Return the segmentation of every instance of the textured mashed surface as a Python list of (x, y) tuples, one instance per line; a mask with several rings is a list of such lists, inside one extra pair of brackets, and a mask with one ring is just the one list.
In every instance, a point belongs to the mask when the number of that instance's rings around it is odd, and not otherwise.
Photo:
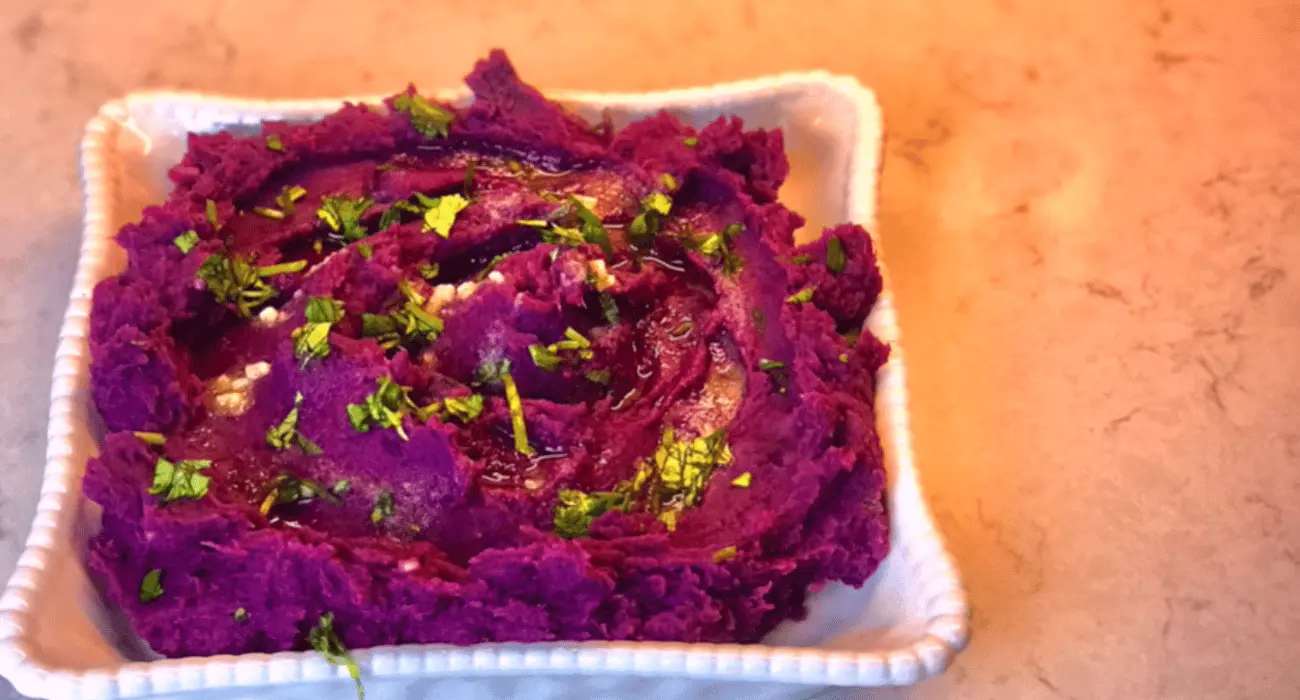
[[(85, 476), (85, 491), (103, 510), (103, 527), (87, 554), (92, 570), (152, 648), (167, 656), (301, 649), (321, 614), (333, 613), (340, 638), (350, 647), (400, 643), (622, 639), (754, 642), (783, 619), (801, 616), (808, 587), (829, 580), (861, 585), (886, 555), (885, 477), (872, 408), (873, 377), (889, 350), (868, 334), (850, 342), (882, 288), (869, 238), (858, 226), (839, 226), (801, 249), (791, 239), (802, 218), (775, 201), (787, 169), (780, 132), (744, 131), (739, 119), (721, 119), (698, 131), (665, 114), (620, 129), (586, 124), (520, 83), (503, 55), (495, 53), (468, 77), (477, 99), (454, 115), (447, 137), (422, 135), (400, 111), (351, 105), (313, 125), (265, 124), (279, 142), (220, 134), (190, 136), (188, 155), (172, 172), (174, 193), (117, 236), (130, 257), (127, 271), (98, 285), (91, 320), (93, 397), (110, 433)], [(678, 508), (673, 529), (639, 491), (632, 503), (595, 518), (585, 536), (560, 537), (553, 525), (560, 490), (610, 491), (644, 470), (668, 426), (682, 439), (723, 434), (730, 450), (693, 504)], [(409, 389), (412, 406), (480, 393), (483, 412), (470, 420), (404, 415), (402, 429), (355, 430), (346, 406), (363, 402), (383, 376)], [(306, 269), (265, 278), (274, 295), (244, 317), (195, 275), (213, 254), (246, 256), (259, 267), (305, 260)], [(443, 332), (430, 344), (386, 348), (362, 334), (362, 314), (391, 312), (403, 279), (441, 319)], [(555, 217), (571, 194), (583, 195), (610, 234), (611, 258), (596, 245), (544, 243), (541, 228), (517, 222)], [(447, 237), (426, 231), (418, 213), (378, 230), (384, 209), (413, 195), (469, 194)], [(158, 458), (212, 460), (203, 496), (168, 501), (150, 493)], [(329, 355), (303, 363), (293, 338), (312, 296), (340, 300), (344, 316), (329, 329)], [(364, 240), (340, 244), (317, 214), (324, 195), (369, 196)], [(328, 486), (348, 480), (342, 496), (266, 504), (270, 484), (282, 473)], [(630, 246), (627, 229), (656, 191), (673, 203), (649, 249)], [(479, 374), (505, 358), (518, 389), (531, 456), (517, 451), (504, 382)], [(547, 371), (535, 365), (528, 347), (564, 341), (566, 328), (591, 341), (589, 351)], [(301, 393), (298, 428), (321, 452), (270, 446), (265, 434), (285, 418)], [(734, 224), (726, 256), (698, 242)], [(159, 569), (162, 595), (141, 603), (142, 579)], [(290, 211), (274, 201), (291, 184), (306, 190)], [(193, 229), (199, 242), (186, 254), (173, 241)], [(843, 265), (827, 265), (828, 245), (844, 248)], [(162, 433), (164, 445), (147, 444), (131, 431)], [(613, 324), (596, 286), (618, 307)], [(283, 219), (257, 214), (253, 207), (277, 207)], [(723, 272), (727, 259), (744, 262), (737, 274)], [(789, 298), (812, 289), (807, 304)]]

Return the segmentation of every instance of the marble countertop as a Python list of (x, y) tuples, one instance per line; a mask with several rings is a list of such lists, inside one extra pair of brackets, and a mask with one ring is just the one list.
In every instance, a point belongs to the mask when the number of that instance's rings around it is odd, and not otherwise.
[(0, 452), (7, 471), (0, 485), (0, 575), (12, 569), (35, 510), (54, 342), (78, 248), (80, 201), (74, 150), (83, 124), (101, 102), (135, 88), (188, 88), (260, 96), (314, 96), (451, 85), (491, 46), (505, 46), (526, 77), (542, 86), (632, 90), (673, 87), (814, 67), (856, 75), (879, 92), (888, 128), (879, 228), (895, 285), (911, 370), (918, 457), (926, 489), (966, 577), (974, 608), (974, 642), (945, 676), (911, 689), (839, 693), (854, 698), (1232, 698), (1293, 696), (1300, 684), (1300, 468), (1300, 429), (1289, 417), (1300, 405), (1300, 228), (1300, 6), (1278, 0), (1139, 0), (832, 2), (660, 1), (649, 5), (553, 0), (530, 12), (505, 2), (392, 3), (388, 10), (329, 0), (309, 4), (211, 0), (144, 3), (119, 0), (7, 0), (0, 8), (0, 156), (0, 201), (7, 232), (0, 244), (0, 275), (11, 287), (0, 300)]

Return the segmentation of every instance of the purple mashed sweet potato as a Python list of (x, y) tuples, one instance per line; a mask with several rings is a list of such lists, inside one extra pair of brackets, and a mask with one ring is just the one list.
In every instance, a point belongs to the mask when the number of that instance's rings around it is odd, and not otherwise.
[(664, 113), (626, 127), (592, 126), (521, 83), (503, 53), (495, 52), (469, 75), (474, 104), (460, 109), (403, 92), (379, 108), (351, 104), (314, 124), (266, 123), (260, 137), (192, 134), (171, 195), (117, 235), (130, 258), (126, 271), (97, 285), (91, 319), (92, 396), (109, 432), (85, 476), (85, 492), (104, 512), (87, 558), (104, 591), (157, 653), (179, 656), (304, 649), (323, 615), (345, 645), (610, 639), (755, 642), (782, 620), (802, 616), (808, 587), (827, 581), (861, 585), (887, 554), (886, 480), (873, 411), (874, 377), (889, 349), (861, 328), (882, 287), (870, 239), (859, 226), (839, 226), (802, 248), (792, 242), (802, 219), (775, 200), (788, 170), (780, 131), (744, 131), (740, 119), (723, 117), (699, 131)]

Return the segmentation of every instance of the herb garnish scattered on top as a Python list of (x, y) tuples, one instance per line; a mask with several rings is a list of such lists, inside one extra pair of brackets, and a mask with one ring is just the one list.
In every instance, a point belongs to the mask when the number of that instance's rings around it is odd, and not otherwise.
[(607, 512), (614, 510), (624, 510), (630, 501), (630, 493), (616, 491), (587, 493), (572, 489), (563, 489), (557, 495), (558, 500), (554, 516), (554, 532), (561, 537), (568, 539), (587, 536), (592, 521)]
[(205, 204), (205, 215), (208, 222), (214, 231), (219, 231), (221, 227), (218, 220), (218, 210), (216, 202), (214, 200), (208, 199)]
[(368, 432), (373, 427), (393, 429), (403, 441), (409, 439), (402, 423), (406, 415), (413, 415), (422, 422), (438, 412), (439, 404), (433, 404), (423, 407), (417, 406), (409, 397), (410, 388), (395, 384), (390, 377), (379, 378), (377, 390), (364, 398), (363, 403), (347, 405), (346, 410), (351, 425), (357, 432)]
[(738, 488), (749, 488), (752, 483), (752, 474), (749, 472), (743, 472), (743, 473), (734, 478), (731, 482), (732, 485)]
[(695, 147), (698, 143), (698, 138), (694, 136), (683, 138), (684, 145), (688, 147)]
[(246, 258), (237, 255), (229, 256), (219, 253), (208, 256), (198, 268), (196, 275), (214, 295), (219, 303), (233, 302), (243, 316), (250, 317), (255, 308), (271, 300), (278, 294), (277, 290), (266, 283), (265, 278), (297, 272), (305, 269), (307, 264), (305, 260), (260, 267), (252, 265)]
[(268, 430), (265, 437), (267, 444), (278, 450), (287, 450), (296, 445), (307, 455), (321, 455), (321, 449), (316, 443), (301, 434), (298, 429), (299, 412), (304, 398), (302, 393), (298, 392), (295, 396), (293, 407), (280, 424), (273, 427)]
[(402, 94), (393, 99), (393, 108), (397, 111), (408, 115), (412, 127), (428, 140), (437, 137), (446, 137), (449, 132), (449, 126), (455, 116), (451, 113), (418, 94)]
[(572, 328), (566, 328), (565, 339), (547, 346), (536, 344), (529, 346), (530, 356), (537, 367), (548, 372), (553, 372), (565, 361), (576, 362), (580, 360), (589, 360), (594, 357), (590, 341), (577, 331)]
[(281, 137), (277, 134), (272, 133), (265, 136), (265, 143), (268, 149), (272, 151), (281, 152), (285, 150)]
[(745, 231), (745, 226), (740, 223), (732, 223), (725, 227), (722, 232), (710, 233), (694, 239), (687, 238), (684, 242), (687, 247), (694, 249), (703, 255), (722, 261), (724, 275), (733, 276), (743, 268), (744, 262), (743, 258), (733, 250), (735, 238)]
[(360, 668), (356, 661), (339, 637), (334, 628), (334, 613), (328, 613), (320, 617), (319, 622), (309, 633), (308, 640), (311, 647), (323, 655), (327, 662), (333, 665), (345, 667), (356, 685), (358, 700), (364, 700), (364, 690), (360, 676)]
[(386, 490), (381, 490), (378, 494), (370, 516), (372, 523), (377, 524), (387, 518), (392, 516), (394, 511), (394, 502), (390, 491)]
[(535, 454), (535, 450), (529, 444), (521, 397), (516, 384), (510, 373), (510, 363), (507, 359), (487, 369), (487, 365), (480, 368), (480, 376), (498, 378), (502, 382), (510, 416), (515, 450), (520, 454), (528, 456)]
[(333, 325), (344, 317), (343, 303), (328, 296), (312, 296), (305, 307), (305, 324), (292, 332), (291, 336), (294, 341), (294, 356), (301, 360), (301, 366), (305, 368), (312, 359), (323, 359), (330, 355), (329, 335)]
[(662, 218), (668, 215), (671, 210), (672, 204), (672, 199), (663, 193), (655, 192), (641, 200), (641, 211), (629, 225), (627, 230), (630, 242), (638, 248), (645, 248), (651, 245), (655, 236), (659, 233), (662, 223)]
[(444, 238), (448, 238), (451, 229), (459, 212), (463, 210), (469, 205), (469, 201), (460, 194), (452, 194), (431, 198), (416, 192), (415, 197), (425, 208), (423, 214), (425, 232), (434, 232)]
[(712, 556), (713, 563), (718, 564), (735, 558), (738, 553), (737, 549), (734, 545), (725, 547), (716, 551)]
[(606, 257), (612, 256), (613, 250), (609, 235), (600, 218), (576, 196), (571, 196), (569, 201), (576, 215), (581, 222), (580, 231), (585, 242), (594, 244), (601, 248)]
[(345, 244), (361, 240), (368, 234), (359, 219), (374, 205), (374, 200), (367, 198), (352, 198), (345, 195), (331, 195), (321, 198), (321, 204), (316, 213), (318, 218), (326, 224), (330, 230), (330, 237)]
[(294, 214), (296, 210), (296, 202), (305, 197), (307, 193), (306, 189), (297, 185), (285, 186), (275, 200), (276, 204), (285, 214), (290, 215)]
[(405, 301), (400, 308), (386, 315), (362, 314), (362, 337), (375, 338), (384, 349), (389, 350), (402, 346), (413, 349), (434, 343), (445, 328), (442, 319), (423, 309), (426, 299), (403, 280), (397, 286)]
[(199, 243), (200, 239), (196, 231), (192, 229), (179, 235), (173, 239), (173, 243), (183, 254), (187, 254)]
[(163, 503), (183, 499), (199, 499), (206, 495), (212, 478), (200, 473), (211, 466), (211, 460), (196, 459), (180, 460), (174, 463), (163, 457), (157, 457), (153, 480), (149, 491), (150, 495), (159, 495)]
[(841, 240), (837, 237), (833, 236), (827, 241), (826, 256), (826, 264), (828, 269), (833, 273), (837, 275), (843, 271), (847, 262), (847, 256)]
[(163, 572), (159, 569), (151, 569), (142, 579), (139, 598), (142, 603), (147, 604), (152, 602), (162, 596), (164, 592), (161, 586), (160, 579)]
[(787, 297), (786, 302), (793, 304), (804, 304), (810, 302), (813, 298), (816, 286), (806, 288)]
[(153, 446), (163, 446), (167, 440), (163, 434), (155, 432), (143, 432), (137, 431), (132, 434), (138, 439), (146, 444)]
[(259, 509), (263, 516), (268, 515), (273, 506), (278, 505), (309, 502), (316, 499), (320, 499), (335, 505), (340, 503), (338, 497), (319, 483), (312, 480), (300, 478), (287, 473), (281, 473), (270, 481), (267, 485), (267, 493), (262, 502)]

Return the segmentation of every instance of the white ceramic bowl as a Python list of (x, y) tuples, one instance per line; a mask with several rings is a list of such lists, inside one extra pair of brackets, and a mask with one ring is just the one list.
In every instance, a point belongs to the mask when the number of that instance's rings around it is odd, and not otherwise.
[[(80, 494), (85, 461), (96, 452), (97, 422), (89, 395), (87, 333), (93, 285), (124, 267), (124, 255), (111, 240), (118, 228), (166, 193), (165, 171), (182, 156), (186, 132), (228, 129), (254, 132), (263, 119), (311, 120), (335, 110), (341, 101), (251, 101), (193, 94), (139, 93), (106, 104), (89, 123), (80, 148), (85, 204), (83, 245), (56, 358), (48, 434), (47, 462), (38, 510), (26, 547), (0, 601), (0, 671), (25, 695), (60, 699), (145, 697), (186, 693), (186, 697), (231, 698), (258, 695), (292, 698), (346, 697), (354, 691), (344, 672), (310, 652), (157, 660), (103, 603), (88, 582), (80, 557), (94, 522)], [(863, 589), (830, 586), (814, 595), (807, 620), (783, 624), (758, 646), (630, 642), (400, 646), (358, 651), (368, 698), (656, 698), (783, 698), (812, 694), (822, 687), (912, 684), (941, 672), (969, 638), (969, 610), (953, 559), (946, 551), (921, 495), (911, 449), (903, 358), (887, 275), (885, 290), (866, 324), (894, 349), (890, 361), (879, 371), (876, 407), (888, 467), (892, 552)], [(751, 126), (784, 128), (792, 169), (781, 199), (808, 218), (807, 233), (844, 220), (874, 227), (882, 123), (874, 95), (851, 78), (807, 72), (694, 89), (642, 94), (549, 93), (589, 118), (608, 108), (618, 124), (667, 109), (699, 127), (721, 114), (738, 114)], [(443, 99), (466, 99), (464, 90), (440, 94)]]

